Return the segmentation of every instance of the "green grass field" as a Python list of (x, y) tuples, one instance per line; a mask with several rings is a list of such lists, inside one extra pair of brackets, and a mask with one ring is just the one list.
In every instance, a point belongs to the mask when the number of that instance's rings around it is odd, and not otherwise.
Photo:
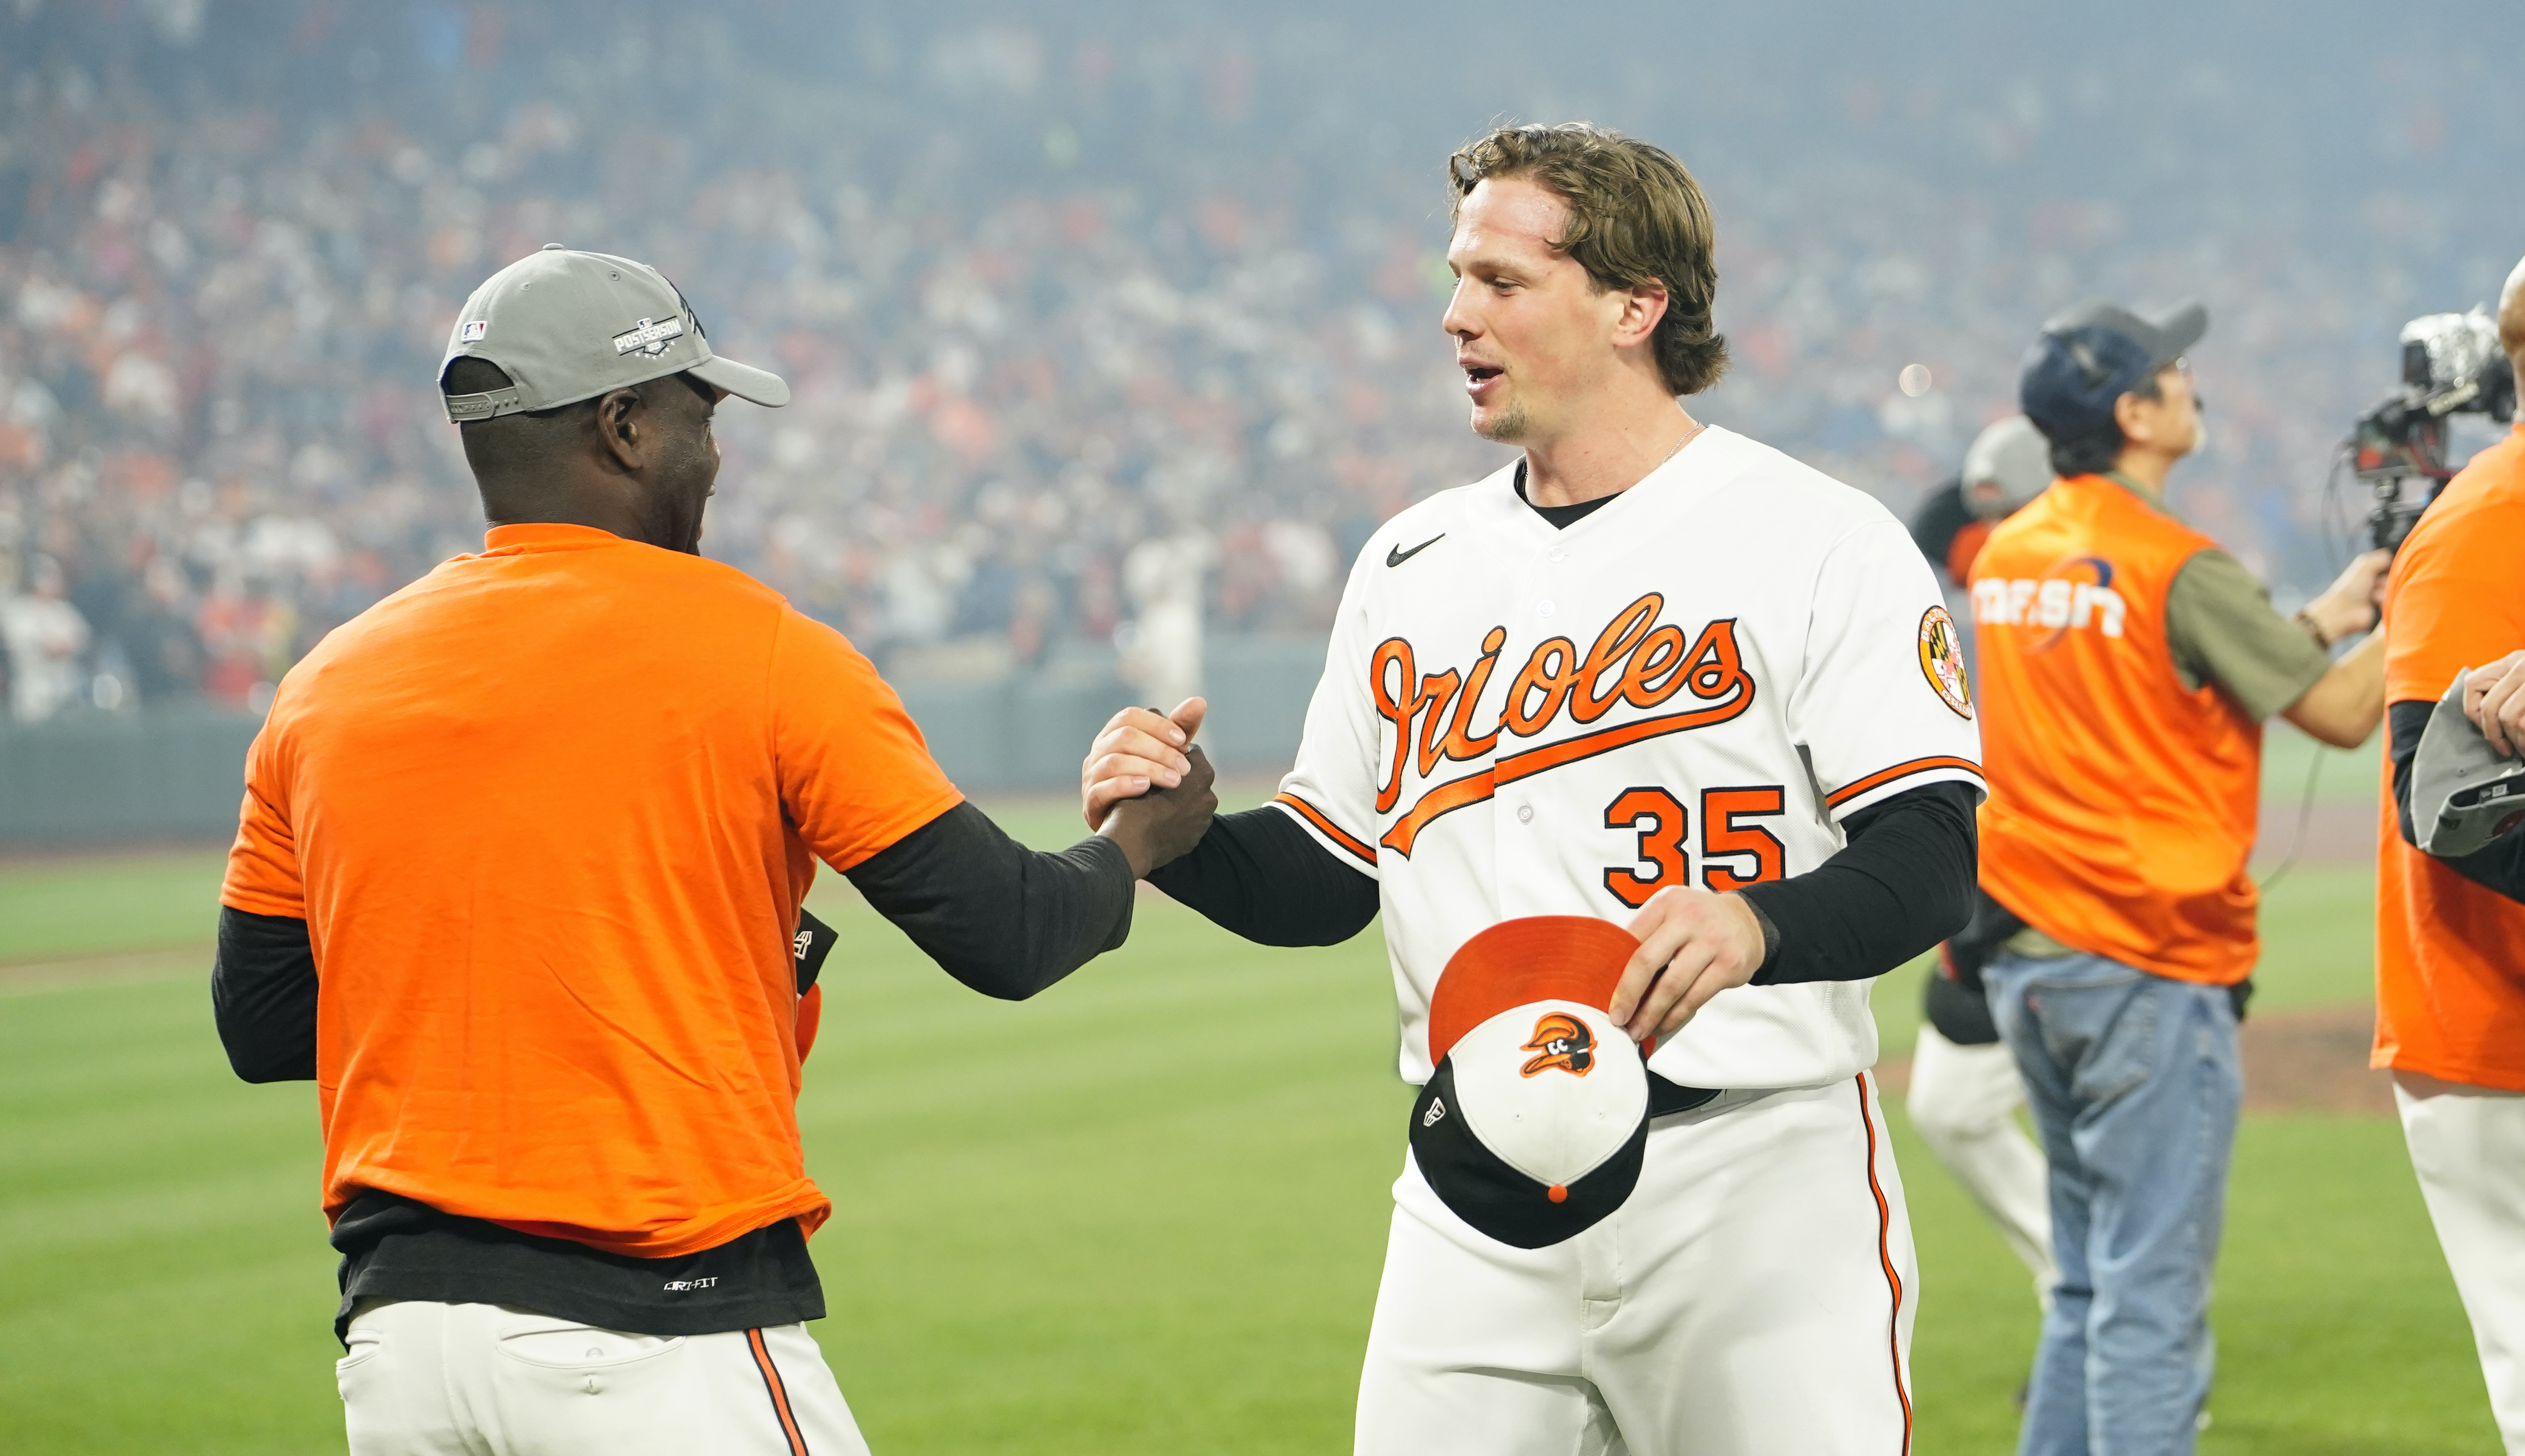
[[(815, 1245), (833, 1314), (815, 1329), (879, 1453), (1343, 1452), (1409, 1098), (1392, 1074), (1393, 1015), (1383, 952), (1373, 933), (1338, 949), (1293, 952), (1246, 946), (1162, 899), (1144, 898), (1131, 944), (1031, 1003), (1006, 1006), (963, 992), (829, 877), (813, 903), (846, 933), (801, 1108), (812, 1168), (838, 1207)], [(0, 988), (0, 1449), (14, 1454), (340, 1451), (339, 1408), (327, 1373), (333, 1265), (315, 1204), (318, 1162), (311, 1089), (234, 1084), (212, 1036), (198, 949), (107, 963), (140, 979), (96, 981), (60, 966)], [(2205, 1453), (2446, 1456), (2498, 1449), (2465, 1327), (2390, 1120), (2256, 1115), (2242, 1132), (2217, 1310), (2222, 1364)], [(1902, 1123), (1893, 1119), (1924, 1267), (1916, 1351), (1918, 1452), (2005, 1453), (2035, 1329), (2024, 1274)], [(217, 854), (0, 863), (0, 966), (200, 943), (213, 912)], [(2364, 872), (2302, 866), (2270, 899), (2261, 1008), (2351, 1003), (2366, 996), (2369, 909)], [(1877, 990), (1890, 1055), (1908, 1045), (1918, 968)], [(1024, 805), (1002, 818), (1037, 844), (1072, 837), (1064, 810)]]

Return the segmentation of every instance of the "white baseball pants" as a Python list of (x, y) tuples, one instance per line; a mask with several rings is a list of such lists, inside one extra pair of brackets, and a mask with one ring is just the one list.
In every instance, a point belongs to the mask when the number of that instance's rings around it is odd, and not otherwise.
[(336, 1364), (352, 1456), (866, 1456), (867, 1448), (819, 1350), (802, 1324), (676, 1338), (624, 1334), (497, 1305), (391, 1300), (359, 1311), (348, 1329), (349, 1353)]
[(1639, 1188), (1620, 1210), (1577, 1238), (1540, 1250), (1519, 1250), (1479, 1235), (1447, 1209), (1407, 1158), (1362, 1375), (1355, 1450), (1366, 1456), (1906, 1456), (1911, 1439), (1908, 1354), (1914, 1312), (1915, 1259), (1902, 1190), (1871, 1077), (1813, 1088), (1727, 1093), (1707, 1107), (1653, 1123)]
[(2508, 1456), (2525, 1456), (2525, 1096), (2485, 1089), (2415, 1095), (2398, 1084), (2395, 1094), (2419, 1185), (2475, 1336), (2493, 1412)]
[(2052, 1242), (2046, 1157), (2013, 1118), (2027, 1098), (2014, 1059), (2005, 1043), (1966, 1046), (1952, 1042), (1924, 1021), (1914, 1050), (1905, 1106), (1921, 1138), (1997, 1227), (2006, 1244), (2032, 1274), (2038, 1301), (2047, 1308), (2058, 1273)]

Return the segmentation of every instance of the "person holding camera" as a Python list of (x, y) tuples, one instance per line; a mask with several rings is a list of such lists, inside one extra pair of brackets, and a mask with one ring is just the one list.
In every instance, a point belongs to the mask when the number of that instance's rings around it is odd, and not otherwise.
[[(2525, 581), (2516, 564), (2525, 520), (2525, 424), (2474, 457), (2412, 526), (2394, 562), (2383, 605), (2392, 642), (2384, 661), (2389, 727), (2380, 839), (2377, 919), (2378, 1019), (2372, 1065), (2392, 1069), (2407, 1143), (2427, 1206), (2474, 1333), (2492, 1406), (2507, 1453), (2525, 1456), (2525, 829), (2493, 812), (2488, 843), (2451, 855), (2434, 833), (2447, 806), (2417, 770), (2424, 743), (2445, 732), (2478, 735), (2485, 773), (2512, 771), (2525, 740)], [(2525, 372), (2525, 262), (2501, 291), (2499, 343), (2518, 371)], [(2465, 691), (2442, 713), (2438, 705), (2465, 670)]]
[(2246, 870), (2257, 824), (2261, 721), (2275, 713), (2338, 747), (2362, 743), (2383, 712), (2382, 643), (2372, 640), (2334, 663), (2326, 649), (2374, 625), (2384, 552), (2364, 556), (2292, 622), (2242, 565), (2165, 507), (2167, 473), (2203, 440), (2199, 404), (2183, 355), (2205, 333), (2206, 312), (2195, 303), (2152, 318), (2097, 302), (2052, 318), (2026, 357), (2019, 393), (2061, 479), (1995, 529), (1971, 568), (1990, 797), (1980, 810), (1982, 911), (1973, 930), (1993, 950), (1982, 972), (1993, 1016), (2017, 1064), (2047, 1157), (2057, 1281), (2036, 1359), (2019, 1449), (2025, 1454), (2192, 1451), (2212, 1370), (2206, 1311), (2243, 1080), (2235, 1031), (2256, 952), (2256, 889)]

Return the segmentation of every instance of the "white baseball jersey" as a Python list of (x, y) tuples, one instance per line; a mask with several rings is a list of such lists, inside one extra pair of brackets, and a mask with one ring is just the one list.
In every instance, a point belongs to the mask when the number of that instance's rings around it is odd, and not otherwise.
[[(1374, 535), (1352, 569), (1296, 764), (1276, 801), (1330, 849), (1377, 878), (1401, 1018), (1400, 1073), (1414, 1085), (1430, 1076), (1424, 1020), (1435, 982), (1460, 944), (1502, 918), (1585, 913), (1623, 923), (1659, 889), (1690, 883), (1720, 891), (1815, 869), (1844, 844), (1840, 821), (1891, 795), (1941, 780), (1981, 785), (1978, 745), (1955, 632), (1930, 569), (1902, 526), (1875, 501), (1754, 440), (1712, 426), (1638, 484), (1564, 529), (1555, 529), (1515, 494), (1513, 466), (1405, 510)], [(1878, 1055), (1866, 982), (1750, 986), (1723, 992), (1653, 1055), (1652, 1069), (1684, 1086), (1748, 1089), (1812, 1086), (1854, 1076)]]

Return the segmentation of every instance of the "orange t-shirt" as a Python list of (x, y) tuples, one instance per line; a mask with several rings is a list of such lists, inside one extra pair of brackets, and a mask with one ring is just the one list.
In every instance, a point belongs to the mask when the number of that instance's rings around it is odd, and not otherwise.
[(246, 765), (247, 792), (221, 899), (233, 909), (307, 920), (319, 976), (317, 1065), (328, 1216), (372, 1188), (444, 1211), (633, 1256), (679, 1256), (794, 1216), (812, 1233), (831, 1205), (805, 1174), (796, 1118), (798, 1005), (789, 939), (817, 859), (849, 869), (961, 801), (895, 696), (851, 644), (733, 568), (573, 525), (495, 527), (482, 554), (456, 558), (328, 635), (282, 682)]
[(2215, 544), (2108, 479), (2091, 475), (2063, 479), (1996, 527), (1971, 566), (1985, 766), (1991, 793), (1980, 810), (1980, 884), (2001, 903), (2062, 945), (2172, 979), (2224, 986), (2246, 979), (2255, 962), (2257, 889), (2245, 871), (2256, 829), (2261, 727), (2215, 686), (2183, 687), (2167, 636), (2167, 601), (2184, 563)]
[[(2383, 770), (2377, 916), (2378, 1024), (2371, 1063), (2460, 1083), (2525, 1092), (2525, 905), (2474, 883), (2406, 843), (2401, 835), (2389, 757)], [(2525, 646), (2525, 577), (2517, 558), (2525, 534), (2525, 424), (2477, 455), (2420, 519), (2396, 557), (2386, 596), (2386, 702), (2439, 701), (2461, 669), (2484, 664)]]

